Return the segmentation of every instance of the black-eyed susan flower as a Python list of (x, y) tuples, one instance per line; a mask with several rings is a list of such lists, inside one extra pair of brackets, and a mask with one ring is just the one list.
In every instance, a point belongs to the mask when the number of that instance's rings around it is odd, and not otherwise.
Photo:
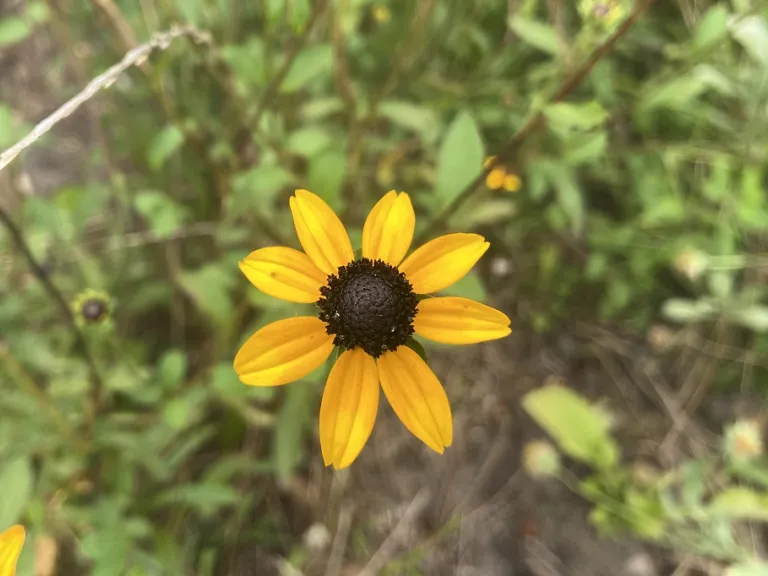
[(86, 326), (103, 325), (108, 324), (111, 319), (111, 312), (112, 304), (108, 294), (99, 291), (88, 289), (78, 294), (72, 302), (72, 309), (77, 322), (81, 327)]
[[(522, 183), (518, 175), (508, 171), (504, 166), (496, 166), (490, 171), (486, 177), (486, 183), (487, 187), (493, 190), (499, 190), (503, 189), (508, 192), (516, 192), (521, 188)], [(488, 169), (495, 160), (496, 156), (490, 156), (484, 161), (484, 169)]]
[(0, 533), (0, 576), (15, 576), (17, 563), (25, 538), (25, 531), (23, 527), (19, 525), (15, 525)]
[(361, 258), (356, 259), (348, 234), (339, 218), (322, 199), (306, 190), (298, 190), (289, 201), (296, 231), (304, 253), (287, 247), (267, 247), (252, 252), (239, 265), (243, 273), (263, 293), (292, 302), (317, 304), (317, 316), (302, 316), (276, 321), (258, 330), (245, 343), (234, 358), (234, 369), (243, 383), (255, 386), (277, 386), (297, 380), (321, 366), (338, 345), (341, 353), (329, 373), (320, 407), (319, 432), (324, 463), (340, 470), (354, 462), (372, 432), (379, 404), (379, 385), (404, 426), (433, 450), (441, 454), (452, 442), (452, 417), (447, 395), (427, 363), (408, 345), (414, 334), (446, 344), (469, 344), (500, 338), (510, 334), (509, 319), (503, 313), (475, 301), (457, 297), (422, 297), (446, 288), (463, 278), (490, 246), (481, 235), (459, 233), (434, 238), (405, 257), (413, 239), (416, 217), (408, 194), (390, 191), (373, 207), (363, 226)]

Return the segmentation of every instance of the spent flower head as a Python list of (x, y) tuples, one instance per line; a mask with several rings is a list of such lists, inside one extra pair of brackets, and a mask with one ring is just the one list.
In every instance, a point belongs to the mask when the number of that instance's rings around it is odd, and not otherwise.
[(71, 304), (74, 315), (78, 325), (82, 327), (102, 325), (108, 325), (111, 321), (111, 316), (113, 304), (108, 294), (97, 290), (88, 289), (78, 294)]
[(413, 334), (445, 344), (470, 344), (501, 338), (510, 334), (510, 318), (495, 309), (466, 298), (428, 296), (447, 288), (465, 276), (490, 246), (483, 237), (476, 234), (450, 234), (431, 240), (408, 255), (415, 229), (415, 214), (408, 194), (390, 191), (371, 209), (363, 228), (361, 257), (356, 258), (344, 224), (321, 198), (306, 190), (297, 190), (289, 203), (302, 252), (288, 247), (267, 247), (252, 252), (240, 264), (241, 272), (263, 293), (292, 302), (316, 304), (316, 315), (283, 319), (262, 327), (245, 342), (234, 359), (234, 369), (243, 383), (253, 386), (277, 386), (298, 380), (321, 366), (337, 346), (340, 353), (329, 374), (320, 406), (319, 431), (323, 462), (338, 469), (348, 467), (363, 449), (374, 427), (381, 387), (392, 408), (409, 431), (439, 454), (452, 443), (452, 417), (447, 395), (427, 363), (413, 348)]

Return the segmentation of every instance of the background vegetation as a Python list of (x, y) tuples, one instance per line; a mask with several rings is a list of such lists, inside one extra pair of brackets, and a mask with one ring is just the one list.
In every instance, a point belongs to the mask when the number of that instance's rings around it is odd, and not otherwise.
[[(768, 6), (760, 0), (702, 1), (420, 0), (262, 0), (35, 0), (0, 5), (0, 149), (11, 146), (50, 111), (152, 34), (181, 22), (202, 32), (174, 41), (127, 72), (62, 125), (80, 144), (52, 185), (36, 184), (32, 151), (0, 173), (0, 200), (8, 233), (0, 236), (0, 528), (22, 521), (31, 533), (20, 564), (20, 575), (235, 574), (232, 558), (256, 548), (283, 560), (279, 570), (324, 573), (307, 562), (312, 546), (300, 538), (313, 519), (335, 527), (336, 519), (301, 517), (288, 487), (317, 463), (316, 416), (325, 368), (298, 384), (275, 390), (241, 386), (230, 366), (236, 349), (258, 326), (293, 313), (291, 305), (261, 296), (240, 274), (236, 263), (251, 250), (273, 243), (296, 245), (286, 199), (299, 186), (318, 193), (343, 216), (357, 245), (366, 211), (388, 189), (408, 190), (417, 208), (417, 236), (453, 229), (480, 231), (493, 245), (482, 266), (452, 291), (504, 306), (523, 342), (550, 342), (587, 326), (629, 335), (639, 350), (651, 346), (663, 372), (669, 350), (693, 349), (696, 357), (720, 359), (691, 375), (696, 394), (673, 386), (676, 418), (694, 419), (698, 404), (748, 393), (753, 409), (724, 437), (721, 420), (706, 447), (642, 470), (621, 455), (634, 449), (613, 436), (608, 410), (584, 400), (578, 379), (569, 389), (551, 383), (526, 395), (521, 405), (569, 458), (564, 469), (550, 444), (537, 445), (524, 464), (535, 479), (554, 475), (591, 503), (590, 521), (606, 537), (625, 533), (675, 553), (710, 559), (733, 575), (768, 575), (759, 560), (766, 538), (756, 522), (768, 519), (768, 471), (762, 450), (760, 420), (768, 389), (768, 303), (767, 298)], [(11, 70), (23, 64), (45, 74), (45, 103), (34, 117), (21, 112), (27, 96)], [(491, 154), (523, 183), (516, 193), (489, 189), (483, 184), (483, 161)], [(87, 289), (107, 294), (108, 321), (88, 323), (75, 301)], [(419, 556), (389, 567), (390, 574), (425, 574)], [(53, 150), (68, 145), (56, 129), (36, 145)], [(349, 562), (365, 563), (372, 550), (357, 545), (346, 552)], [(446, 349), (426, 348), (437, 369)], [(47, 48), (35, 63), (26, 58), (41, 41)], [(396, 458), (383, 469), (398, 475)]]

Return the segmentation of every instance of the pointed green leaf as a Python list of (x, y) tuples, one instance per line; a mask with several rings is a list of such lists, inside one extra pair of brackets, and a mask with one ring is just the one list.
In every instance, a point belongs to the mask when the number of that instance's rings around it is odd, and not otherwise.
[(441, 146), (438, 159), (435, 191), (443, 206), (460, 194), (462, 190), (480, 174), (484, 158), (484, 146), (475, 120), (468, 112), (464, 111), (459, 113), (449, 127)]

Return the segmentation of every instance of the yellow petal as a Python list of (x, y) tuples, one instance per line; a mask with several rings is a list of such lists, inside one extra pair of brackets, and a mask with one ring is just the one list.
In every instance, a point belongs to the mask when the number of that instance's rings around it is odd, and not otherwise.
[(496, 190), (502, 188), (505, 178), (505, 172), (503, 169), (495, 168), (489, 173), (486, 178), (486, 185), (489, 189)]
[(417, 294), (423, 294), (432, 293), (447, 288), (466, 275), (488, 248), (490, 244), (481, 236), (476, 234), (457, 233), (442, 236), (428, 242), (412, 253), (399, 267), (400, 271), (404, 273), (413, 286), (414, 290)]
[(514, 174), (507, 174), (504, 179), (503, 184), (504, 189), (509, 192), (514, 192), (518, 191), (521, 187), (522, 182), (518, 176)]
[(296, 190), (295, 196), (290, 198), (290, 207), (299, 240), (306, 253), (320, 270), (329, 275), (336, 273), (337, 269), (353, 260), (354, 254), (349, 237), (342, 223), (330, 207), (319, 197), (306, 190)]
[(327, 282), (327, 274), (318, 269), (307, 255), (291, 248), (281, 247), (267, 247), (252, 252), (243, 260), (239, 264), (241, 271), (256, 288), (271, 296), (292, 302), (305, 303), (314, 303), (320, 298), (320, 288)]
[(16, 572), (16, 566), (25, 538), (25, 531), (23, 527), (19, 525), (15, 525), (0, 533), (0, 576), (15, 576)]
[(510, 320), (505, 314), (493, 308), (469, 299), (457, 297), (437, 297), (425, 299), (419, 302), (413, 325), (417, 334), (436, 342), (451, 344), (469, 344), (502, 338), (510, 334)]
[(373, 208), (367, 218), (363, 229), (362, 242), (362, 256), (372, 259), (379, 259), (396, 267), (400, 263), (410, 247), (413, 238), (415, 226), (415, 214), (409, 196), (405, 193), (398, 194), (394, 191), (390, 191)]
[(379, 403), (379, 387), (377, 369), (374, 359), (361, 349), (357, 348), (343, 353), (334, 365), (327, 380), (321, 403), (319, 421), (319, 429), (322, 455), (326, 466), (331, 464), (337, 469), (345, 468), (355, 460), (365, 445), (373, 429)]
[(405, 346), (400, 346), (395, 352), (387, 351), (377, 361), (379, 379), (385, 394), (394, 411), (409, 431), (435, 451), (442, 454), (445, 447), (450, 446), (452, 442), (452, 419), (450, 406), (445, 391), (432, 371), (416, 352)]
[(277, 386), (297, 380), (318, 368), (328, 357), (334, 348), (332, 335), (326, 334), (326, 324), (314, 317), (294, 317), (277, 321), (267, 325), (253, 334), (239, 350), (234, 360), (234, 368), (240, 379), (244, 384), (256, 386)]

